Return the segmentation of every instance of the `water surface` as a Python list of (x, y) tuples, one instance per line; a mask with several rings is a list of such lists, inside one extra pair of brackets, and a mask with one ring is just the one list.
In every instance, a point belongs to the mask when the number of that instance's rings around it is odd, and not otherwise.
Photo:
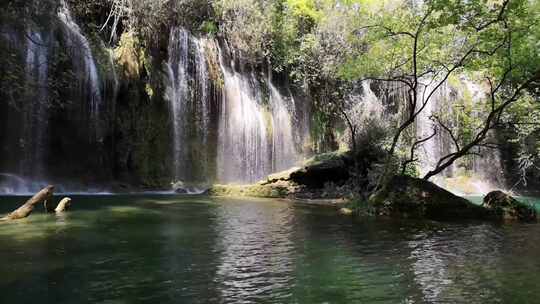
[[(333, 210), (272, 200), (213, 199), (204, 197), (186, 197), (159, 195), (102, 196), (73, 196), (73, 210), (64, 216), (46, 215), (40, 208), (28, 218), (17, 222), (0, 224), (0, 303), (533, 303), (540, 298), (540, 224), (497, 225), (480, 222), (451, 223), (373, 220), (337, 216)], [(0, 197), (0, 212), (5, 213), (17, 207), (24, 197)]]

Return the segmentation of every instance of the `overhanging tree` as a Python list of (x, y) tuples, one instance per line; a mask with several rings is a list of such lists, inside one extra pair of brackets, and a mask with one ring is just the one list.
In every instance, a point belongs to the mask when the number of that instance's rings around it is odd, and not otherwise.
[[(436, 165), (423, 178), (428, 179), (440, 173), (458, 159), (471, 153), (473, 148), (483, 143), (490, 131), (500, 123), (502, 115), (509, 106), (520, 101), (523, 96), (537, 85), (540, 78), (540, 57), (535, 49), (539, 33), (538, 1), (516, 0), (496, 1), (476, 0), (472, 1), (448, 0), (430, 0), (418, 5), (398, 1), (373, 7), (368, 7), (360, 14), (366, 21), (357, 28), (354, 41), (359, 51), (356, 56), (351, 57), (343, 69), (343, 75), (349, 79), (374, 80), (384, 82), (399, 83), (407, 93), (401, 105), (404, 115), (393, 134), (388, 150), (388, 158), (385, 173), (394, 172), (391, 164), (405, 132), (410, 128), (432, 100), (434, 95), (452, 76), (468, 72), (474, 72), (490, 85), (489, 97), (490, 107), (486, 111), (481, 128), (477, 129), (469, 142), (459, 142), (453, 130), (441, 120), (433, 117), (439, 125), (433, 132), (447, 132), (454, 141), (454, 150), (437, 161)], [(409, 158), (401, 163), (403, 168), (415, 160), (415, 150), (433, 137), (434, 133), (425, 138), (417, 138), (411, 145)]]

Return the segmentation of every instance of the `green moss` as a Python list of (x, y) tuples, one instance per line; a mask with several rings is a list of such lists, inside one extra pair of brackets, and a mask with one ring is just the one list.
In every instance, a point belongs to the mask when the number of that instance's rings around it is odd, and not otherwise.
[(208, 190), (208, 194), (214, 196), (246, 197), (278, 198), (282, 198), (286, 197), (289, 193), (288, 188), (284, 185), (269, 184), (269, 185), (254, 184), (252, 185), (214, 185)]
[(123, 76), (128, 79), (137, 79), (140, 75), (142, 63), (140, 59), (144, 59), (144, 55), (141, 53), (139, 40), (134, 32), (126, 32), (121, 35), (118, 45), (114, 50), (115, 60), (119, 66)]
[(309, 159), (304, 162), (303, 166), (313, 166), (321, 164), (327, 162), (336, 161), (341, 161), (345, 158), (347, 158), (351, 157), (350, 155), (350, 151), (334, 151), (332, 152), (318, 154)]
[(215, 36), (218, 32), (219, 30), (217, 24), (212, 20), (204, 20), (200, 26), (200, 31), (211, 37)]
[(267, 133), (270, 139), (273, 135), (273, 121), (272, 112), (267, 108), (269, 107), (264, 107), (262, 112), (264, 120)]
[(376, 193), (369, 199), (369, 203), (374, 209), (378, 215), (435, 219), (482, 219), (491, 218), (492, 214), (486, 209), (476, 205), (441, 188), (430, 182), (420, 179), (404, 176), (394, 176)]

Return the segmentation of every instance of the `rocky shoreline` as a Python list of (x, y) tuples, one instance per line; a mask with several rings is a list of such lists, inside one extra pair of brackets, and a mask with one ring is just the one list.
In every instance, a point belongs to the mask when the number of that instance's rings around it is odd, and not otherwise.
[(351, 181), (349, 173), (351, 161), (349, 153), (331, 153), (312, 158), (299, 167), (271, 175), (264, 180), (254, 184), (242, 185), (213, 185), (205, 193), (211, 196), (224, 197), (246, 197), (287, 199), (306, 204), (327, 206), (336, 208), (343, 215), (360, 214), (367, 214), (384, 217), (411, 218), (421, 218), (435, 220), (449, 220), (472, 219), (496, 221), (518, 221), (529, 222), (537, 220), (537, 213), (534, 207), (528, 204), (520, 202), (502, 191), (495, 191), (488, 194), (481, 205), (475, 204), (464, 198), (456, 195), (426, 180), (402, 175), (397, 175), (389, 179), (385, 185), (365, 201), (355, 198), (350, 186)]

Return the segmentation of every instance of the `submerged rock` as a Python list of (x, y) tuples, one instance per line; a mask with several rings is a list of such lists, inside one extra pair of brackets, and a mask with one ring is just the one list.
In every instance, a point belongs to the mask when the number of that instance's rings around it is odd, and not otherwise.
[(488, 210), (450, 192), (426, 180), (405, 176), (394, 176), (385, 186), (370, 198), (370, 202), (378, 215), (421, 218), (436, 219), (482, 219), (492, 217), (492, 213)]
[(483, 201), (483, 205), (488, 209), (492, 210), (499, 219), (506, 220), (532, 221), (536, 221), (537, 217), (537, 213), (534, 207), (518, 201), (511, 196), (501, 191), (492, 191), (486, 195)]

